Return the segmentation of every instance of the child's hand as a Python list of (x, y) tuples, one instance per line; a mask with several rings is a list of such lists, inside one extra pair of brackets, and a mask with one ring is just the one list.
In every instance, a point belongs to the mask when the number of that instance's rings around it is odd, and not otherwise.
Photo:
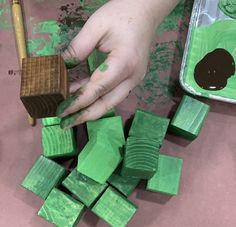
[(87, 83), (77, 90), (74, 96), (70, 97), (61, 104), (58, 109), (58, 115), (63, 118), (61, 124), (63, 128), (80, 124), (88, 120), (96, 119), (100, 117), (127, 97), (130, 91), (144, 78), (147, 68), (150, 46), (157, 26), (177, 0), (159, 0), (159, 4), (163, 4), (158, 15), (158, 9), (156, 9), (158, 0), (112, 0), (102, 7), (91, 16), (80, 32), (72, 41), (68, 48), (63, 54), (64, 59), (68, 59), (85, 60), (95, 47), (103, 52), (108, 53), (108, 57), (104, 63), (95, 71)]

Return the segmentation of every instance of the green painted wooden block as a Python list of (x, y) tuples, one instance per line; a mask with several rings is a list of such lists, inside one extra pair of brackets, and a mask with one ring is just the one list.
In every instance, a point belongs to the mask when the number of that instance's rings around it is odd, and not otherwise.
[(44, 127), (48, 126), (59, 125), (61, 120), (60, 118), (56, 117), (49, 117), (47, 118), (42, 118), (42, 122), (43, 126), (46, 126)]
[(41, 208), (38, 213), (38, 215), (46, 220), (51, 223), (59, 227), (76, 227), (84, 211), (85, 206), (68, 195), (55, 188), (54, 188), (49, 195), (45, 202)]
[(75, 169), (71, 173), (62, 183), (66, 188), (70, 191), (81, 201), (88, 207), (91, 206), (104, 190), (108, 187), (108, 183), (102, 184), (100, 184), (80, 173)]
[(148, 139), (142, 139), (130, 137), (127, 140), (125, 147), (125, 152), (123, 164), (122, 169), (122, 176), (126, 176), (135, 177), (142, 179), (149, 179), (156, 173), (157, 169), (159, 153), (159, 143), (155, 141)]
[(32, 192), (43, 199), (46, 199), (51, 190), (55, 187), (60, 184), (67, 174), (67, 172), (64, 168), (53, 161), (43, 156), (39, 156), (39, 157), (32, 167), (27, 175), (23, 181), (21, 185), (25, 188)]
[(107, 56), (103, 53), (96, 49), (89, 55), (88, 60), (89, 69), (91, 74), (104, 62)]
[(73, 129), (61, 129), (60, 125), (56, 125), (54, 126), (46, 127), (42, 128), (42, 143), (43, 153), (45, 157), (54, 158), (68, 156), (75, 156), (77, 153), (76, 145), (74, 136)]
[(122, 176), (120, 175), (120, 171), (118, 170), (119, 171), (115, 171), (108, 180), (109, 184), (111, 185), (119, 191), (126, 196), (128, 196), (132, 194), (132, 193), (135, 189), (140, 181), (140, 179), (139, 178), (129, 177)]
[(120, 116), (116, 116), (114, 117), (110, 117), (92, 121), (87, 122), (87, 128), (89, 139), (90, 139), (99, 132), (101, 132), (105, 133), (109, 136), (111, 140), (115, 141), (118, 146), (122, 148), (125, 143), (124, 132), (123, 127), (122, 120)]
[(129, 137), (146, 138), (158, 141), (160, 145), (162, 145), (164, 138), (166, 134), (169, 123), (169, 119), (158, 116), (141, 110), (137, 110), (134, 117), (129, 133)]
[(191, 140), (196, 138), (199, 134), (202, 128), (209, 111), (209, 106), (199, 101), (188, 96), (184, 96), (172, 120), (170, 126), (170, 130), (178, 135), (182, 136), (187, 139)]
[(110, 187), (104, 192), (104, 193), (92, 209), (92, 211), (110, 225), (114, 227), (122, 227), (126, 226), (133, 216), (137, 210), (137, 206), (133, 204), (129, 201), (122, 195), (121, 194)]
[(147, 186), (147, 190), (155, 192), (159, 192), (171, 195), (177, 195), (178, 193), (180, 177), (181, 176), (182, 164), (183, 163), (182, 159), (165, 155), (160, 154), (159, 157), (158, 166), (158, 170), (154, 176), (149, 180)]
[(78, 163), (77, 170), (88, 177), (101, 184), (104, 184), (108, 179), (117, 167), (121, 160), (121, 156), (119, 148), (116, 143), (110, 140), (110, 137), (105, 133), (97, 133), (89, 141), (81, 152), (78, 157)]

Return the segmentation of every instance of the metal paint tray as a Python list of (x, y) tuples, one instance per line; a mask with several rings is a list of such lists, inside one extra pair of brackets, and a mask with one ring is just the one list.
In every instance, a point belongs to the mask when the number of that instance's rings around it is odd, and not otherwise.
[[(235, 20), (227, 16), (220, 10), (218, 6), (219, 0), (195, 0), (193, 6), (193, 8), (189, 26), (189, 29), (185, 46), (185, 49), (182, 62), (180, 73), (180, 83), (183, 88), (183, 89), (192, 94), (199, 96), (207, 97), (208, 98), (232, 103), (236, 103), (236, 84), (235, 87), (235, 92), (233, 96), (229, 97), (225, 94), (224, 96), (216, 94), (212, 94), (213, 92), (205, 90), (202, 93), (201, 90), (202, 90), (199, 86), (199, 89), (193, 89), (193, 88), (186, 80), (186, 70), (188, 62), (190, 45), (193, 34), (193, 29), (210, 25), (220, 20)], [(236, 46), (236, 41), (235, 43), (235, 48)], [(236, 77), (236, 75), (233, 76)]]

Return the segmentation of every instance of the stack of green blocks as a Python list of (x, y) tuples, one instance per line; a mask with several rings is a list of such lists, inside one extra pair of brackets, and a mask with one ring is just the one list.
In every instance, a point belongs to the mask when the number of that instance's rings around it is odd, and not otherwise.
[[(60, 129), (60, 118), (54, 118), (43, 119), (42, 139), (43, 153), (35, 163), (21, 185), (46, 201), (38, 212), (38, 215), (53, 224), (60, 227), (75, 227), (78, 223), (85, 210), (85, 206), (111, 226), (118, 227), (126, 226), (137, 210), (137, 206), (130, 202), (127, 198), (135, 189), (141, 179), (147, 179), (147, 190), (153, 192), (158, 192), (170, 195), (178, 195), (179, 185), (183, 161), (179, 158), (158, 153), (162, 145), (170, 120), (141, 110), (137, 110), (129, 134), (127, 141), (125, 141), (122, 122), (120, 116), (114, 116), (114, 111), (110, 112), (98, 120), (87, 122), (87, 128), (89, 139), (88, 143), (80, 153), (78, 157), (78, 165), (71, 173), (49, 158), (73, 156), (76, 156), (76, 148), (72, 129), (70, 130), (64, 130)], [(185, 95), (174, 117), (171, 122), (171, 130), (176, 133), (190, 139), (197, 138), (209, 110), (208, 106)], [(61, 184), (73, 194), (73, 197), (57, 189)], [(121, 152), (125, 143), (125, 153)]]
[(169, 122), (169, 119), (160, 117), (156, 115), (140, 110), (137, 110), (135, 114), (134, 119), (129, 132), (129, 137), (127, 140), (125, 147), (125, 152), (122, 171), (122, 175), (125, 176), (136, 177), (142, 179), (149, 179), (156, 173), (158, 165), (159, 150), (161, 146), (167, 130)]

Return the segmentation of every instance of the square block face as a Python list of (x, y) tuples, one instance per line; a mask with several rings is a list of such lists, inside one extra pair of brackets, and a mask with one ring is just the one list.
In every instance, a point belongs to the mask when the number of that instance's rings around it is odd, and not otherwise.
[(149, 180), (147, 186), (147, 190), (155, 192), (159, 192), (171, 195), (176, 195), (178, 194), (179, 184), (181, 173), (183, 160), (178, 158), (160, 154), (158, 164), (158, 170), (154, 176)]
[(87, 122), (87, 128), (89, 139), (90, 139), (99, 132), (107, 133), (110, 137), (110, 139), (117, 143), (119, 147), (122, 147), (125, 143), (124, 132), (123, 127), (122, 120), (120, 116), (116, 116), (114, 117), (110, 117), (92, 121)]
[(129, 137), (145, 138), (155, 140), (161, 145), (166, 134), (169, 123), (169, 119), (158, 116), (141, 110), (137, 110), (134, 117), (129, 133)]
[(35, 194), (43, 199), (46, 199), (51, 190), (59, 184), (60, 184), (62, 180), (63, 180), (67, 173), (65, 169), (64, 168), (53, 161), (44, 157), (45, 156), (40, 156), (36, 162), (34, 164), (23, 181), (22, 186)]
[(121, 194), (110, 187), (104, 192), (104, 193), (92, 209), (92, 211), (110, 225), (114, 227), (122, 227), (126, 226), (137, 210), (137, 206), (136, 206), (129, 201), (122, 195)]
[(54, 188), (49, 195), (45, 202), (41, 208), (38, 213), (38, 215), (46, 220), (51, 223), (59, 227), (76, 227), (81, 217), (84, 212), (84, 205), (78, 201), (77, 201), (68, 195), (55, 188)]
[(108, 179), (117, 167), (121, 160), (121, 156), (119, 148), (113, 141), (111, 141), (109, 136), (105, 133), (97, 133), (86, 145), (80, 153), (78, 157), (78, 163), (77, 170), (88, 177), (101, 184), (104, 184)]
[(43, 153), (45, 157), (52, 158), (67, 156), (73, 156), (77, 155), (77, 151), (74, 134), (73, 129), (63, 129), (58, 125), (54, 125), (56, 126), (51, 126), (42, 128), (42, 143)]
[(30, 115), (35, 118), (39, 118), (55, 116), (57, 107), (61, 101), (62, 101), (67, 97), (68, 93), (68, 81), (66, 68), (64, 62), (60, 56), (41, 56), (39, 57), (32, 57), (23, 59), (22, 66), (21, 88), (20, 95), (22, 101), (25, 107)]
[(107, 183), (103, 184), (100, 184), (80, 173), (75, 169), (71, 173), (62, 183), (67, 189), (71, 192), (81, 201), (88, 207), (91, 206), (100, 195), (107, 187), (108, 185)]
[(156, 173), (158, 164), (159, 152), (159, 143), (155, 141), (148, 139), (142, 139), (130, 137), (127, 140), (125, 148), (125, 152), (122, 170), (122, 176), (126, 176), (135, 177), (142, 179), (149, 179)]
[(46, 118), (43, 118), (42, 121), (42, 125), (46, 127), (48, 126), (59, 125), (61, 121), (61, 119), (57, 117), (50, 117)]
[(119, 169), (115, 171), (108, 180), (109, 184), (111, 185), (124, 195), (127, 196), (131, 195), (132, 193), (135, 189), (140, 181), (140, 179), (139, 178), (129, 177), (122, 176), (120, 175), (121, 170)]
[(199, 101), (188, 96), (184, 96), (172, 120), (170, 126), (171, 131), (188, 139), (195, 139), (199, 134), (209, 111), (209, 106)]

